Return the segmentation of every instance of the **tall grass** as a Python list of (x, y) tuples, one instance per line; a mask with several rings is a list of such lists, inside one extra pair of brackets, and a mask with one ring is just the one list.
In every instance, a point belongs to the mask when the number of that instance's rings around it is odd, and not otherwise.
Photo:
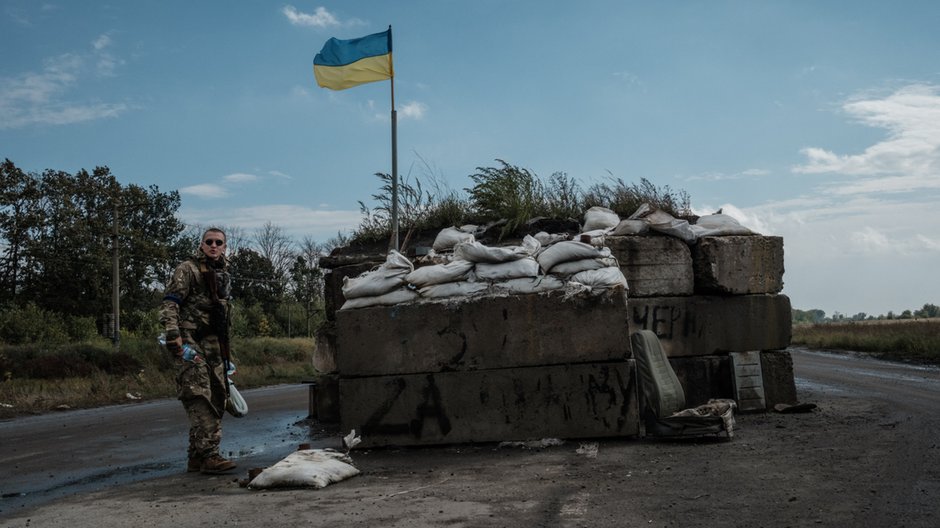
[[(473, 183), (472, 187), (464, 189), (466, 197), (446, 187), (427, 165), (425, 178), (436, 184), (430, 189), (423, 188), (420, 177), (405, 177), (398, 183), (399, 201), (399, 225), (406, 238), (409, 232), (439, 229), (453, 225), (501, 223), (500, 238), (518, 234), (533, 218), (546, 218), (559, 220), (578, 219), (592, 206), (602, 206), (613, 210), (623, 217), (631, 215), (644, 203), (678, 217), (691, 217), (690, 198), (686, 191), (672, 189), (667, 185), (659, 187), (643, 177), (637, 183), (627, 183), (620, 179), (594, 185), (585, 192), (575, 179), (562, 172), (556, 172), (546, 179), (525, 168), (497, 159), (498, 166), (479, 167), (469, 176)], [(363, 219), (352, 237), (354, 243), (366, 243), (387, 239), (390, 232), (392, 181), (390, 175), (379, 173), (380, 189), (372, 197), (378, 204), (373, 210), (360, 203)]]
[[(103, 339), (96, 339), (72, 345), (2, 345), (0, 351), (0, 419), (26, 414), (33, 414), (68, 408), (83, 408), (176, 396), (175, 368), (166, 351), (153, 339), (128, 338), (122, 341), (119, 353), (115, 352), (110, 342)], [(317, 375), (311, 361), (315, 346), (313, 339), (297, 338), (250, 338), (233, 340), (233, 359), (238, 371), (231, 377), (239, 389), (294, 382)]]
[(856, 321), (837, 323), (794, 325), (791, 343), (821, 349), (851, 350), (871, 353), (882, 358), (932, 363), (940, 363), (940, 318), (926, 319), (872, 321)]

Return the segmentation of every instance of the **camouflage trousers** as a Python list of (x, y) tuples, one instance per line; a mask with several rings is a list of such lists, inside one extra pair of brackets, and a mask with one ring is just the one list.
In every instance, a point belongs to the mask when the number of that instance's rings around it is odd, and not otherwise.
[[(177, 385), (177, 395), (187, 413), (190, 425), (188, 454), (190, 458), (206, 458), (218, 455), (222, 430), (221, 423), (225, 407), (226, 393), (224, 384), (225, 374), (218, 348), (218, 341), (211, 337), (203, 340), (195, 347), (199, 353), (194, 361), (175, 360), (178, 368), (176, 379)], [(191, 346), (195, 344), (184, 337)]]

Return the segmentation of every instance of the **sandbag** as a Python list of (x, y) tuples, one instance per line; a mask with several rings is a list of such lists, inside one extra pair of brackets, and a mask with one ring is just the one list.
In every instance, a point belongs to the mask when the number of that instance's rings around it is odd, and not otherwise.
[(716, 236), (739, 235), (748, 235), (755, 234), (751, 230), (743, 226), (734, 218), (728, 215), (722, 214), (712, 214), (699, 217), (695, 225), (705, 231), (699, 236)]
[(624, 219), (610, 231), (610, 235), (618, 236), (637, 235), (643, 234), (649, 231), (649, 224), (646, 220), (630, 219)]
[(340, 309), (342, 310), (360, 308), (379, 305), (386, 306), (394, 305), (406, 302), (412, 301), (418, 298), (418, 293), (405, 287), (402, 287), (378, 296), (359, 297), (347, 300)]
[(606, 229), (616, 226), (620, 221), (619, 216), (613, 211), (607, 208), (598, 206), (590, 207), (585, 213), (584, 220), (583, 231), (589, 231), (597, 229)]
[(458, 259), (445, 264), (439, 264), (420, 267), (417, 268), (405, 277), (406, 282), (419, 288), (430, 285), (466, 280), (474, 267), (474, 263), (463, 259)]
[(311, 449), (295, 451), (280, 461), (265, 469), (248, 483), (248, 487), (254, 489), (264, 489), (284, 487), (304, 487), (323, 488), (330, 484), (358, 475), (360, 471), (354, 466), (349, 455), (330, 449)]
[(514, 261), (499, 263), (479, 263), (475, 265), (474, 273), (477, 279), (492, 281), (497, 281), (525, 277), (533, 277), (539, 274), (539, 264), (533, 257), (526, 257)]
[(701, 231), (692, 227), (687, 220), (676, 219), (664, 211), (658, 210), (646, 217), (650, 225), (651, 230), (679, 238), (690, 244), (696, 241)]
[(544, 231), (541, 231), (533, 236), (541, 245), (544, 248), (561, 241), (569, 240), (569, 236), (566, 234), (550, 234)]
[(607, 267), (599, 269), (583, 271), (571, 276), (569, 280), (589, 287), (594, 291), (612, 288), (612, 287), (621, 286), (627, 291), (628, 287), (627, 282), (619, 267)]
[(516, 294), (527, 294), (555, 290), (563, 288), (566, 284), (560, 279), (550, 275), (541, 275), (536, 277), (516, 278), (494, 283), (493, 288), (498, 290), (502, 290)]
[[(433, 249), (438, 252), (451, 250), (456, 244), (464, 242), (474, 242), (475, 238), (472, 232), (466, 232), (463, 228), (449, 227), (440, 231), (436, 237), (432, 245)], [(467, 226), (474, 228), (476, 226)]]
[(584, 271), (603, 268), (607, 267), (618, 266), (617, 260), (613, 257), (606, 257), (602, 258), (596, 258), (582, 259), (561, 263), (554, 266), (550, 272), (554, 275), (564, 276), (571, 275)]
[(461, 282), (453, 282), (430, 285), (419, 289), (420, 297), (429, 298), (439, 298), (469, 296), (483, 292), (489, 288), (489, 284), (485, 282), (475, 282), (463, 281)]
[(392, 249), (388, 254), (385, 262), (373, 270), (363, 273), (353, 278), (346, 276), (343, 280), (342, 293), (346, 299), (353, 299), (361, 297), (372, 297), (385, 294), (405, 284), (405, 277), (414, 270), (413, 265), (404, 255)]
[(462, 243), (455, 246), (454, 251), (455, 257), (477, 263), (496, 263), (512, 261), (518, 259), (535, 255), (541, 249), (541, 245), (533, 236), (526, 235), (520, 246), (489, 247), (475, 241)]
[(563, 241), (555, 244), (538, 254), (537, 259), (543, 271), (547, 273), (551, 271), (554, 266), (560, 263), (589, 258), (602, 258), (611, 256), (609, 248), (596, 248), (589, 244), (575, 241)]

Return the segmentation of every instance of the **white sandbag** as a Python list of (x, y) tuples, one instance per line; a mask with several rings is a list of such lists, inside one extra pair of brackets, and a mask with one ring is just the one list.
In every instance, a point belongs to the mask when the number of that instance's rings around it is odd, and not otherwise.
[(493, 283), (493, 289), (502, 290), (516, 294), (527, 294), (562, 289), (565, 285), (564, 281), (556, 277), (549, 275), (542, 275), (534, 277), (519, 278)]
[(700, 236), (716, 236), (739, 235), (748, 235), (755, 234), (751, 230), (743, 226), (734, 218), (728, 215), (722, 214), (704, 215), (698, 219), (695, 225), (705, 230)]
[(474, 267), (474, 263), (466, 260), (458, 259), (445, 264), (441, 264), (419, 267), (410, 273), (405, 278), (406, 282), (419, 288), (429, 285), (460, 281), (465, 281)]
[(618, 236), (637, 235), (643, 234), (649, 231), (649, 224), (646, 220), (628, 219), (624, 219), (610, 231), (610, 235)]
[(665, 211), (657, 210), (645, 218), (650, 224), (651, 230), (679, 238), (690, 244), (695, 242), (702, 230), (693, 228), (687, 220), (683, 220), (677, 219)]
[[(433, 249), (438, 252), (451, 250), (456, 244), (464, 242), (474, 242), (475, 238), (472, 232), (465, 231), (463, 228), (449, 227), (440, 231), (436, 237), (432, 245)], [(466, 226), (471, 227), (475, 229), (475, 226)]]
[(402, 287), (378, 296), (359, 297), (347, 300), (340, 309), (342, 310), (360, 308), (372, 306), (388, 306), (402, 303), (412, 301), (418, 298), (418, 292)]
[(538, 275), (540, 266), (534, 258), (530, 257), (526, 257), (514, 261), (499, 263), (479, 263), (475, 265), (474, 273), (477, 279), (492, 281), (498, 281), (524, 277), (533, 277)]
[(526, 235), (520, 246), (489, 247), (475, 241), (473, 242), (461, 243), (455, 246), (454, 253), (457, 258), (468, 260), (475, 263), (485, 262), (486, 263), (495, 263), (512, 261), (535, 255), (541, 248), (541, 244), (532, 236)]
[(543, 271), (547, 273), (551, 271), (554, 266), (560, 263), (589, 258), (602, 258), (611, 256), (609, 248), (596, 248), (589, 244), (575, 241), (563, 241), (555, 244), (538, 254), (537, 259)]
[(627, 282), (619, 267), (609, 267), (599, 269), (583, 271), (570, 277), (570, 282), (578, 283), (590, 287), (593, 291), (606, 289), (618, 286), (622, 286), (626, 291), (628, 288)]
[(652, 212), (653, 212), (653, 208), (647, 203), (643, 203), (638, 207), (636, 211), (627, 218), (632, 220), (636, 219), (642, 219)]
[(616, 226), (620, 221), (619, 216), (613, 211), (607, 208), (598, 206), (590, 207), (585, 213), (584, 220), (583, 231), (589, 231), (597, 229), (604, 229)]
[(431, 285), (420, 288), (419, 292), (421, 297), (428, 298), (439, 298), (468, 296), (480, 293), (488, 289), (490, 284), (483, 282), (475, 282), (464, 281), (460, 282), (453, 282)]
[(617, 260), (613, 257), (607, 257), (603, 258), (597, 258), (581, 259), (573, 261), (565, 262), (555, 265), (550, 272), (555, 275), (566, 276), (589, 270), (618, 266)]
[(544, 231), (537, 233), (533, 236), (541, 245), (543, 249), (551, 245), (561, 241), (568, 240), (569, 236), (566, 234), (550, 234)]
[(372, 297), (385, 294), (405, 284), (405, 277), (414, 269), (412, 264), (404, 255), (392, 249), (387, 256), (385, 263), (372, 270), (353, 278), (347, 276), (343, 280), (342, 293), (347, 300), (361, 297)]
[(295, 451), (280, 461), (265, 469), (248, 483), (249, 488), (256, 489), (264, 489), (284, 487), (304, 487), (323, 488), (332, 483), (336, 483), (359, 474), (359, 470), (353, 466), (351, 458), (346, 454), (330, 449), (311, 449)]

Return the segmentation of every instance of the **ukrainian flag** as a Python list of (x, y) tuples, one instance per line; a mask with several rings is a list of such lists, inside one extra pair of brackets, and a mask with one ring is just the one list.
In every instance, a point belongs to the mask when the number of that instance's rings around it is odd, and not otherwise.
[(391, 27), (386, 31), (355, 39), (345, 40), (330, 38), (315, 57), (313, 63), (314, 73), (319, 86), (335, 90), (342, 90), (362, 84), (393, 78)]

